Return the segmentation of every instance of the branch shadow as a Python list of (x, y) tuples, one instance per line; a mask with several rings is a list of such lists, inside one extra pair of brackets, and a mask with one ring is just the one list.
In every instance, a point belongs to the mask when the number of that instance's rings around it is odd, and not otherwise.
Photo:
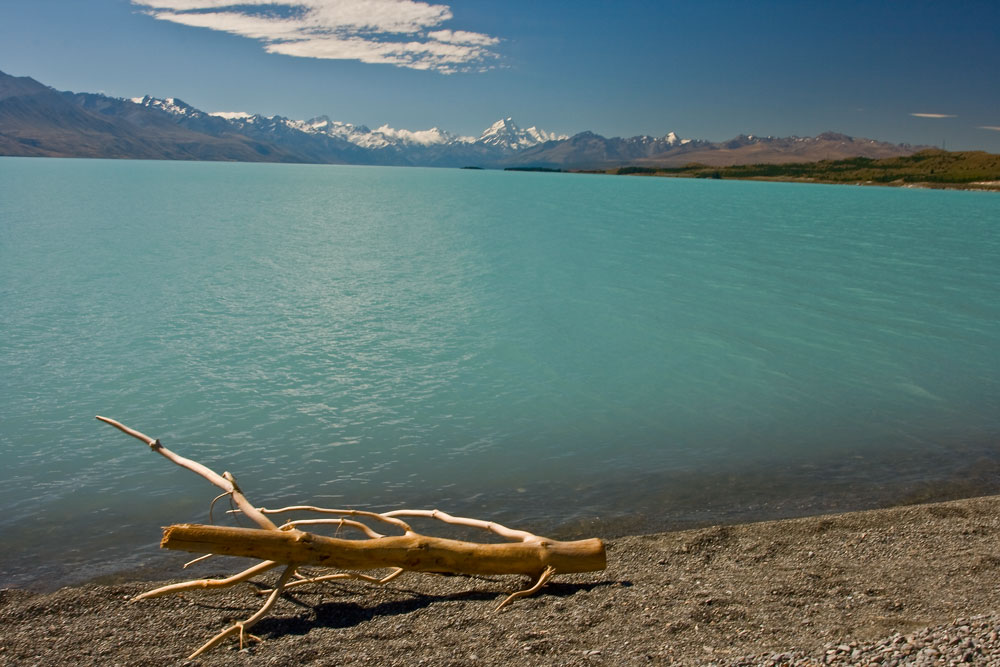
[[(255, 633), (273, 638), (288, 635), (304, 635), (316, 628), (345, 629), (366, 623), (376, 618), (406, 615), (437, 604), (452, 602), (481, 602), (494, 600), (498, 602), (511, 592), (499, 591), (475, 590), (445, 594), (428, 594), (406, 588), (383, 589), (396, 594), (406, 594), (408, 598), (389, 600), (370, 605), (346, 600), (328, 600), (317, 603), (304, 602), (299, 595), (285, 594), (282, 599), (299, 607), (306, 612), (292, 616), (263, 618), (255, 627)], [(587, 592), (604, 587), (617, 585), (630, 586), (631, 582), (606, 580), (597, 582), (581, 583), (552, 582), (531, 598), (542, 599), (548, 597), (563, 598), (570, 597), (579, 592)]]

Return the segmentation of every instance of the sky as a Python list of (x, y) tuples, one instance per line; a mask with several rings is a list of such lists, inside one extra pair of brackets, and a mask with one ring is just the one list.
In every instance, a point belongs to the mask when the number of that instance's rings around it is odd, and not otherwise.
[(455, 134), (477, 136), (497, 119), (510, 116), (520, 125), (568, 135), (587, 130), (609, 137), (677, 133), (681, 138), (724, 140), (738, 135), (813, 136), (826, 130), (897, 143), (1000, 152), (1000, 1), (710, 0), (446, 0), (437, 3), (408, 0), (55, 0), (0, 0), (0, 71), (36, 79), (59, 90), (98, 92), (117, 97), (176, 97), (202, 110), (259, 113), (306, 120), (320, 115), (351, 123), (414, 130), (437, 127)]

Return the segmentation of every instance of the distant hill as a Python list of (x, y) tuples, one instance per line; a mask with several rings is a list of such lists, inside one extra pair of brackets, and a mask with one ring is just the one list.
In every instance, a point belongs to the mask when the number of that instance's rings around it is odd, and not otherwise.
[(500, 119), (478, 137), (460, 137), (436, 128), (414, 131), (382, 127), (375, 129), (320, 117), (305, 121), (246, 113), (207, 113), (174, 98), (114, 98), (98, 94), (59, 92), (28, 77), (14, 77), (0, 72), (0, 155), (31, 156), (314, 163), (542, 169), (549, 170), (605, 170), (627, 165), (649, 167), (677, 167), (692, 163), (715, 166), (755, 163), (783, 163), (855, 157), (879, 158), (911, 155), (919, 148), (827, 133), (812, 138), (779, 138), (744, 135), (725, 142), (682, 139), (672, 132), (662, 137), (605, 138), (590, 131), (561, 137), (532, 126), (523, 130), (510, 118)]
[(986, 189), (1000, 189), (1000, 155), (976, 151), (951, 152), (935, 149), (927, 149), (911, 155), (879, 159), (857, 157), (839, 160), (775, 164), (751, 164), (717, 167), (700, 164), (690, 164), (683, 167), (658, 167), (631, 166), (618, 168), (613, 173), (703, 178), (744, 179), (897, 185), (960, 186), (974, 186)]
[(258, 142), (240, 134), (222, 133), (215, 135), (190, 130), (178, 125), (170, 115), (142, 108), (128, 101), (97, 95), (58, 92), (28, 77), (16, 78), (0, 73), (0, 154), (22, 156), (258, 161), (300, 161), (275, 144)]
[(675, 137), (665, 138), (640, 137), (608, 139), (586, 131), (561, 142), (551, 142), (522, 151), (516, 158), (517, 164), (575, 169), (612, 168), (620, 165), (671, 167), (695, 163), (711, 166), (724, 166), (755, 163), (786, 163), (857, 157), (879, 158), (903, 156), (917, 152), (918, 147), (881, 142), (830, 132), (813, 137), (774, 138), (745, 135), (723, 142), (714, 143), (700, 140), (678, 141)]

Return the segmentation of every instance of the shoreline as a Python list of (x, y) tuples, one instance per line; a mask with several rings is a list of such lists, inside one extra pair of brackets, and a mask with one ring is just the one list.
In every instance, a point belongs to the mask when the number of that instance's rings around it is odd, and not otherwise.
[[(1000, 570), (1000, 495), (962, 500), (617, 538), (608, 541), (608, 569), (602, 572), (556, 577), (541, 595), (521, 600), (495, 615), (492, 607), (521, 583), (513, 577), (474, 578), (408, 574), (381, 588), (356, 582), (328, 584), (283, 598), (255, 630), (266, 642), (241, 652), (233, 642), (206, 655), (201, 664), (414, 664), (422, 660), (430, 664), (765, 664), (779, 654), (781, 664), (855, 663), (872, 651), (895, 651), (903, 656), (951, 650), (953, 637), (978, 662), (1000, 655), (996, 642), (1000, 620)], [(230, 622), (251, 615), (263, 601), (245, 585), (126, 604), (129, 598), (155, 585), (136, 582), (70, 587), (46, 594), (14, 589), (0, 590), (0, 662), (12, 664), (183, 664), (185, 656)], [(227, 574), (241, 566), (193, 568), (191, 578)]]
[[(633, 475), (626, 479), (604, 478), (603, 483), (592, 487), (574, 487), (572, 499), (565, 488), (555, 494), (551, 484), (538, 494), (532, 487), (494, 498), (500, 506), (542, 508), (561, 519), (554, 523), (543, 520), (539, 512), (527, 517), (488, 514), (489, 507), (447, 506), (453, 514), (491, 518), (503, 524), (561, 540), (585, 539), (596, 536), (609, 540), (626, 537), (677, 532), (708, 527), (762, 523), (999, 495), (1000, 463), (978, 449), (952, 449), (950, 460), (964, 460), (966, 464), (951, 469), (947, 460), (936, 461), (936, 478), (921, 478), (921, 469), (913, 469), (897, 458), (895, 480), (885, 481), (880, 473), (865, 479), (856, 478), (857, 461), (847, 456), (842, 462), (828, 461), (817, 467), (825, 472), (822, 486), (818, 486), (813, 465), (777, 473), (766, 466), (760, 469), (744, 467), (738, 476), (733, 470), (718, 470), (693, 480), (684, 475)], [(62, 556), (54, 566), (51, 551), (24, 553), (0, 560), (0, 589), (11, 588), (37, 593), (50, 593), (63, 587), (160, 581), (183, 575), (184, 554), (159, 549), (159, 523), (153, 521), (142, 528), (146, 542), (140, 549), (101, 549), (102, 559)], [(591, 511), (598, 495), (605, 504), (610, 496), (618, 498), (614, 508), (601, 514)], [(867, 459), (865, 470), (879, 470), (879, 460)], [(357, 508), (385, 511), (396, 507), (374, 506)], [(574, 514), (569, 511), (574, 501), (582, 511)], [(178, 520), (164, 519), (160, 523), (183, 523), (183, 517)], [(8, 546), (16, 548), (16, 540), (9, 534)], [(432, 507), (435, 503), (418, 502), (415, 506)]]
[[(667, 177), (780, 182), (886, 186), (920, 189), (945, 189), (1000, 192), (1000, 156), (980, 151), (963, 151), (951, 152), (929, 148), (906, 155), (885, 158), (849, 157), (836, 159), (804, 160), (727, 164), (704, 164), (696, 160), (670, 166), (632, 165), (585, 171), (618, 175), (637, 175)], [(710, 162), (730, 162), (722, 156), (715, 156)]]
[(741, 181), (832, 185), (842, 185), (860, 187), (880, 187), (925, 190), (941, 190), (975, 192), (1000, 192), (1000, 181), (990, 181), (963, 183), (950, 183), (927, 181), (904, 181), (900, 180), (885, 182), (869, 180), (858, 181), (850, 180), (843, 181), (806, 177), (791, 177), (749, 176), (744, 177), (734, 176), (725, 176), (717, 179), (686, 174), (660, 173), (640, 173), (618, 174), (613, 171), (577, 170), (566, 170), (566, 173), (617, 176), (628, 176), (654, 178), (666, 178)]

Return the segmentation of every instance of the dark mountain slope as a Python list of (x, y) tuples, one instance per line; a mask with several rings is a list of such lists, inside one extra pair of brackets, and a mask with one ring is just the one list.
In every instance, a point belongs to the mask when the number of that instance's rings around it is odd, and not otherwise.
[(180, 127), (168, 114), (155, 110), (145, 109), (130, 102), (99, 95), (60, 93), (27, 77), (13, 77), (0, 73), (0, 149), (5, 155), (29, 156), (199, 160), (279, 161), (302, 162), (304, 158), (269, 142), (255, 141), (235, 133), (224, 136), (214, 136)]

